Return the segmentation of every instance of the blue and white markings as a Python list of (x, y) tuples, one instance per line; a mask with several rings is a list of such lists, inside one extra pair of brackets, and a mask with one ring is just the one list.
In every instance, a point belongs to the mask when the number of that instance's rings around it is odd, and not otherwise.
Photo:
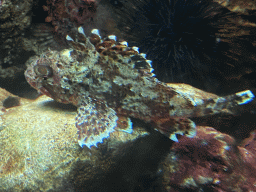
[(128, 47), (128, 43), (125, 41), (120, 42), (121, 45), (124, 45)]
[(108, 39), (116, 41), (117, 40), (115, 35), (110, 35), (109, 34)]
[(94, 29), (90, 32), (93, 34), (97, 35), (101, 38), (100, 34), (98, 29)]
[(137, 52), (139, 53), (139, 48), (135, 46), (133, 46), (132, 49)]
[(86, 36), (82, 27), (79, 27), (78, 30), (78, 32), (84, 35), (85, 36)]
[(255, 96), (254, 95), (250, 90), (245, 90), (247, 91), (244, 91), (236, 93), (236, 95), (242, 98), (242, 99), (241, 103), (240, 101), (236, 102), (240, 105), (246, 104), (252, 101)]
[(145, 60), (146, 58), (146, 54), (144, 53), (140, 53), (140, 57), (141, 55)]
[(69, 41), (75, 41), (68, 35), (67, 34), (66, 39)]

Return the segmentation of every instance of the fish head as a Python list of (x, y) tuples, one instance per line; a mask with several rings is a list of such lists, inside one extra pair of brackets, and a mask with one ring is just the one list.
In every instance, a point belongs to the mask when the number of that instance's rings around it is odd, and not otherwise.
[(41, 93), (50, 97), (59, 102), (64, 103), (72, 103), (76, 105), (76, 100), (77, 95), (75, 91), (72, 87), (73, 87), (69, 77), (70, 76), (69, 71), (69, 67), (67, 70), (66, 66), (70, 65), (69, 59), (70, 55), (69, 55), (72, 50), (66, 49), (60, 52), (48, 50), (39, 56), (36, 56), (28, 60), (26, 64), (27, 68), (25, 72), (25, 77), (27, 81), (30, 85)]

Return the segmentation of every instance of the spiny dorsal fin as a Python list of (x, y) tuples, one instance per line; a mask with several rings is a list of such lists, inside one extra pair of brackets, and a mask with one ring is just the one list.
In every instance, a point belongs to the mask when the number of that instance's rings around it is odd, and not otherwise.
[[(78, 32), (79, 34), (78, 41), (74, 41), (71, 37), (67, 35), (66, 38), (72, 45), (76, 50), (80, 50), (81, 51), (86, 52), (86, 50), (92, 46), (94, 46), (98, 53), (99, 53), (104, 56), (108, 56), (110, 58), (117, 61), (117, 62), (128, 63), (128, 61), (132, 61), (131, 64), (133, 68), (151, 75), (151, 77), (155, 75), (151, 72), (153, 71), (152, 64), (151, 66), (152, 61), (146, 59), (146, 54), (142, 53), (139, 53), (139, 48), (134, 46), (133, 47), (129, 47), (127, 42), (125, 41), (118, 42), (116, 36), (114, 35), (110, 35), (107, 37), (103, 39), (101, 37), (98, 29), (93, 29), (89, 37), (86, 37), (86, 36), (82, 27), (78, 27)], [(124, 59), (120, 60), (120, 57)]]

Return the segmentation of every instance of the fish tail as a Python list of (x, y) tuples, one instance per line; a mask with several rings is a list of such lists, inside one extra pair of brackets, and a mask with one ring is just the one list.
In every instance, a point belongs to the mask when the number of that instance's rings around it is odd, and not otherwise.
[(249, 90), (245, 90), (245, 91), (240, 92), (230, 95), (222, 97), (220, 97), (216, 99), (211, 99), (205, 100), (203, 106), (200, 107), (204, 110), (200, 112), (205, 115), (205, 114), (210, 115), (216, 114), (221, 112), (230, 114), (234, 114), (239, 113), (240, 109), (241, 110), (240, 106), (238, 109), (238, 106), (246, 104), (252, 101), (255, 97), (253, 93)]
[(228, 112), (234, 114), (237, 112), (238, 112), (236, 107), (242, 105), (246, 104), (252, 101), (255, 97), (255, 96), (250, 90), (246, 90), (234, 94), (223, 97), (222, 96), (223, 100), (221, 99), (219, 103), (218, 102), (216, 103), (220, 105), (218, 106), (224, 110), (224, 111), (226, 110), (230, 111)]
[(253, 93), (249, 90), (244, 90), (246, 91), (242, 91), (228, 96), (224, 97), (227, 101), (230, 101), (231, 106), (240, 105), (246, 104), (252, 101), (255, 97)]

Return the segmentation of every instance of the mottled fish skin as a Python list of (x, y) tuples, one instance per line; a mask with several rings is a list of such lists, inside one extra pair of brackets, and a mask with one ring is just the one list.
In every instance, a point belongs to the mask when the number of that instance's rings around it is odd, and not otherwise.
[(188, 118), (215, 114), (224, 110), (230, 112), (233, 107), (249, 102), (255, 97), (249, 90), (225, 97), (219, 97), (215, 95), (208, 99), (197, 97), (196, 93), (190, 93), (186, 92), (181, 88), (169, 86), (155, 78), (152, 72), (151, 61), (147, 60), (145, 54), (139, 52), (138, 47), (128, 47), (128, 42), (117, 42), (116, 37), (112, 35), (102, 40), (98, 30), (93, 30), (90, 36), (86, 37), (81, 27), (78, 29), (79, 35), (79, 41), (75, 41), (68, 35), (66, 39), (70, 42), (72, 48), (60, 51), (47, 51), (41, 55), (30, 60), (25, 76), (30, 85), (44, 94), (62, 103), (72, 103), (78, 107), (78, 114), (76, 118), (76, 126), (78, 129), (78, 138), (80, 146), (86, 145), (89, 148), (103, 142), (103, 139), (107, 138), (111, 132), (115, 131), (120, 118), (127, 117), (122, 122), (127, 125), (127, 132), (131, 132), (131, 123), (129, 117), (134, 117), (153, 124), (157, 130), (166, 135), (172, 140), (177, 141), (176, 134), (185, 135), (189, 137), (194, 137), (196, 133), (194, 123)]

